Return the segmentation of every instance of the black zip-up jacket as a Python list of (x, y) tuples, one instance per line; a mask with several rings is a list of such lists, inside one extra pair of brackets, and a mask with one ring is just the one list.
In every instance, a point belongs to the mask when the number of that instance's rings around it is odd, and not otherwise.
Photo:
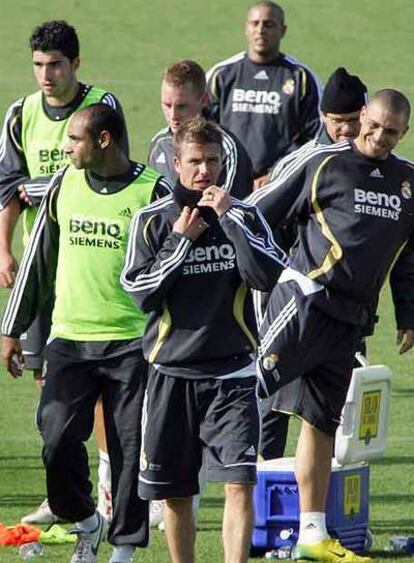
[(321, 88), (319, 80), (310, 69), (294, 58), (281, 53), (277, 58), (265, 64), (254, 63), (246, 53), (242, 52), (215, 65), (207, 74), (208, 88), (211, 104), (211, 114), (216, 121), (236, 135), (245, 147), (252, 161), (254, 177), (266, 174), (276, 161), (316, 136), (321, 126), (319, 107)]
[(392, 271), (391, 278), (398, 328), (414, 328), (414, 291), (412, 282), (414, 278), (414, 169), (412, 164), (391, 154), (386, 160), (370, 159), (360, 154), (351, 142), (346, 141), (328, 146), (316, 146), (298, 152), (298, 156), (286, 164), (275, 179), (266, 187), (252, 195), (248, 200), (260, 208), (272, 228), (279, 229), (294, 223), (298, 225), (298, 241), (290, 257), (290, 266), (321, 285), (325, 289), (315, 294), (315, 305), (333, 317), (356, 324), (364, 324), (372, 317), (385, 277), (399, 255), (398, 260)]
[(186, 189), (177, 185), (174, 194), (146, 207), (134, 217), (131, 228), (125, 265), (121, 279), (124, 289), (130, 293), (142, 309), (150, 315), (143, 341), (144, 356), (162, 372), (187, 378), (216, 376), (233, 372), (251, 362), (250, 354), (256, 348), (256, 329), (251, 294), (247, 286), (266, 291), (275, 284), (282, 269), (287, 263), (287, 258), (283, 251), (274, 243), (270, 229), (256, 208), (232, 198), (232, 206), (219, 220), (215, 219), (195, 242), (173, 230), (173, 225), (181, 213), (183, 204), (176, 193)]

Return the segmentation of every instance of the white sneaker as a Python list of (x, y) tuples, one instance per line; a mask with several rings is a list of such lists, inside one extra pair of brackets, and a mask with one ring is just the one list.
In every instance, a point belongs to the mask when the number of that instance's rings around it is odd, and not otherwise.
[(152, 528), (159, 527), (163, 522), (163, 513), (165, 504), (165, 500), (152, 500), (150, 503), (149, 515), (150, 527)]
[(59, 517), (52, 512), (49, 505), (48, 499), (45, 499), (35, 511), (21, 518), (21, 522), (27, 524), (34, 524), (49, 525), (65, 521)]
[(111, 558), (109, 563), (133, 563), (133, 557), (135, 549), (135, 546), (129, 545), (122, 545), (120, 546), (115, 546), (113, 550)]
[(77, 527), (68, 532), (78, 535), (78, 538), (70, 563), (97, 563), (97, 554), (99, 547), (105, 536), (107, 527), (106, 521), (99, 512), (96, 512), (98, 523), (94, 531), (90, 532), (86, 532), (81, 527)]
[(111, 522), (113, 513), (112, 504), (112, 498), (111, 489), (99, 483), (98, 486), (98, 500), (97, 509), (100, 514), (108, 521), (106, 522)]

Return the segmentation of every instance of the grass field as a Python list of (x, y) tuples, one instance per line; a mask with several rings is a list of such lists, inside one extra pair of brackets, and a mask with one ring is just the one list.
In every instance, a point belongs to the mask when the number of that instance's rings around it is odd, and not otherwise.
[[(81, 44), (81, 79), (108, 88), (118, 96), (124, 107), (128, 124), (133, 157), (145, 161), (149, 139), (163, 124), (159, 107), (159, 81), (162, 68), (174, 59), (183, 57), (196, 59), (207, 68), (215, 62), (244, 48), (242, 26), (248, 1), (212, 0), (207, 3), (200, 0), (151, 0), (110, 2), (106, 0), (52, 0), (3, 0), (0, 27), (1, 54), (0, 61), (0, 114), (13, 100), (34, 90), (27, 39), (32, 28), (45, 19), (66, 18), (78, 28)], [(412, 23), (414, 19), (414, 2), (410, 0), (286, 0), (282, 3), (286, 10), (289, 29), (283, 49), (312, 66), (324, 81), (335, 67), (342, 65), (363, 78), (372, 92), (381, 87), (391, 86), (400, 88), (414, 101), (414, 60), (412, 56)], [(378, 561), (409, 561), (410, 557), (393, 555), (385, 551), (390, 535), (414, 535), (414, 425), (413, 402), (414, 354), (401, 359), (396, 352), (394, 323), (388, 293), (384, 292), (380, 310), (381, 323), (369, 346), (371, 363), (388, 363), (394, 370), (392, 410), (387, 454), (385, 458), (372, 465), (371, 484), (370, 526), (375, 535), (374, 556)], [(12, 525), (44, 498), (44, 476), (39, 458), (40, 440), (32, 423), (37, 395), (29, 376), (15, 383), (2, 372), (0, 376), (0, 522)], [(203, 499), (197, 545), (198, 561), (212, 563), (222, 560), (220, 543), (221, 487), (211, 486)], [(162, 563), (169, 561), (162, 534), (157, 531), (153, 535), (150, 549), (139, 557), (139, 561)], [(71, 547), (48, 547), (41, 561), (54, 563), (68, 560)], [(414, 135), (409, 133), (399, 151), (414, 159)], [(0, 548), (0, 562), (9, 563), (19, 560), (14, 549)], [(95, 449), (91, 448), (92, 474), (96, 473)], [(110, 547), (104, 546), (100, 560), (108, 560)], [(297, 428), (293, 424), (293, 437)]]

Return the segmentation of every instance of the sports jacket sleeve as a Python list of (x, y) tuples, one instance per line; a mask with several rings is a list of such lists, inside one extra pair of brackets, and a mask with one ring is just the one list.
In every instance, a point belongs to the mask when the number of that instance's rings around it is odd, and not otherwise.
[(175, 232), (168, 233), (166, 229), (158, 228), (153, 224), (157, 222), (156, 216), (143, 212), (137, 212), (131, 224), (125, 263), (121, 276), (121, 283), (124, 289), (131, 294), (139, 307), (146, 313), (161, 308), (163, 302), (170, 290), (181, 276), (186, 256), (192, 245), (192, 241), (183, 235)]
[(306, 165), (301, 165), (296, 163), (291, 167), (287, 167), (285, 171), (279, 176), (255, 192), (245, 200), (246, 203), (255, 205), (262, 213), (265, 219), (272, 229), (280, 229), (289, 225), (296, 221), (300, 214), (304, 212), (308, 205), (308, 194), (304, 187), (308, 171)]
[(48, 193), (42, 202), (20, 265), (14, 286), (7, 303), (2, 322), (2, 334), (18, 338), (29, 327), (39, 311), (53, 292), (57, 265), (59, 236), (59, 228), (56, 217), (56, 200), (63, 171), (59, 171), (51, 180)]
[(288, 262), (287, 256), (281, 248), (276, 245), (269, 227), (258, 209), (232, 198), (232, 207), (220, 217), (220, 224), (227, 236), (235, 246), (238, 269), (243, 281), (252, 288), (264, 291), (270, 290), (275, 284), (283, 268), (287, 266)]
[(407, 244), (399, 256), (392, 269), (390, 275), (390, 281), (393, 301), (394, 305), (397, 328), (403, 330), (410, 329), (414, 329), (414, 234), (412, 234)]
[(6, 113), (3, 126), (0, 143), (1, 147), (0, 156), (0, 208), (4, 208), (7, 205), (11, 198), (17, 196), (17, 189), (20, 185), (24, 185), (27, 191), (35, 190), (41, 187), (44, 192), (52, 176), (46, 177), (30, 178), (22, 145), (22, 107), (24, 99), (20, 99), (10, 106)]

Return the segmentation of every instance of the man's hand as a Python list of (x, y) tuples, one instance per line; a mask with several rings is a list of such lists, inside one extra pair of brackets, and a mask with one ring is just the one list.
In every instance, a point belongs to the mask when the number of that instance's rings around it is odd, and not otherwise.
[(184, 235), (194, 241), (202, 234), (208, 225), (206, 223), (200, 215), (199, 210), (195, 208), (191, 209), (187, 206), (185, 206), (182, 211), (179, 217), (175, 222), (173, 226), (173, 232), (180, 233)]
[(15, 279), (16, 272), (18, 267), (17, 262), (9, 249), (4, 248), (0, 250), (0, 287), (7, 288), (13, 287)]
[(228, 191), (225, 190), (216, 186), (210, 186), (203, 191), (202, 197), (198, 204), (199, 207), (209, 207), (213, 209), (219, 217), (228, 211), (231, 206), (231, 197)]
[(7, 336), (2, 336), (2, 356), (7, 370), (12, 377), (16, 378), (21, 377), (23, 373), (24, 363), (24, 359), (20, 342), (20, 340), (12, 338)]
[(267, 173), (263, 175), (254, 179), (253, 184), (253, 189), (254, 191), (261, 188), (262, 187), (267, 184), (270, 179), (271, 175), (271, 173)]
[(34, 207), (34, 203), (31, 200), (27, 194), (26, 190), (24, 185), (23, 184), (18, 187), (19, 200), (27, 205), (31, 207)]
[(401, 355), (405, 353), (411, 349), (414, 345), (414, 329), (407, 329), (403, 330), (398, 330), (396, 344), (401, 346), (399, 352)]

